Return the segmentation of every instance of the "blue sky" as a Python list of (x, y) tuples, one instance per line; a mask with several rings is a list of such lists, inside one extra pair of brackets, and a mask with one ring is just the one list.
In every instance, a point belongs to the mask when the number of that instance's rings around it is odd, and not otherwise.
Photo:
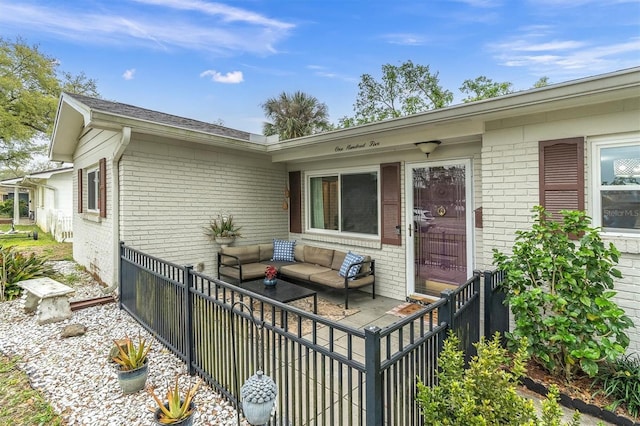
[(458, 90), (464, 80), (484, 75), (496, 81), (512, 81), (515, 90), (528, 89), (543, 75), (556, 83), (640, 65), (640, 0), (410, 0), (241, 0), (222, 2), (199, 0), (0, 0), (0, 37), (11, 40), (19, 36), (60, 61), (60, 70), (85, 74), (97, 80), (99, 92), (105, 98), (261, 134), (264, 116), (260, 103), (283, 92), (304, 91), (327, 105), (332, 123), (352, 113), (361, 75), (367, 73), (379, 80), (382, 64), (398, 65), (409, 60), (438, 72), (442, 86), (454, 92), (456, 104), (464, 97)]

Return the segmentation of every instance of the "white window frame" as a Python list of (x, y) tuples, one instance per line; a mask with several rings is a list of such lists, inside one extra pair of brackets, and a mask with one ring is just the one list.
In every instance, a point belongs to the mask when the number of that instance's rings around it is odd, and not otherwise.
[[(592, 152), (591, 158), (592, 172), (592, 178), (590, 184), (591, 192), (592, 210), (590, 215), (594, 226), (598, 227), (602, 227), (602, 214), (601, 191), (606, 190), (640, 190), (640, 185), (626, 185), (622, 186), (602, 185), (601, 164), (601, 149), (606, 148), (623, 147), (637, 144), (640, 148), (640, 133), (635, 132), (629, 133), (589, 138), (590, 145)], [(640, 238), (640, 232), (624, 230), (623, 228), (618, 228), (614, 230), (602, 228), (602, 233), (611, 236), (619, 236)]]
[[(93, 213), (99, 213), (100, 205), (100, 179), (99, 166), (95, 165), (97, 166), (87, 169), (87, 211)], [(93, 185), (94, 193), (94, 198), (92, 201), (90, 185), (91, 187), (91, 181), (90, 174), (95, 174)], [(91, 205), (93, 200), (93, 206)]]
[[(381, 197), (380, 166), (374, 167), (363, 167), (343, 169), (332, 169), (310, 172), (305, 174), (305, 186), (306, 190), (305, 203), (305, 232), (331, 235), (338, 236), (350, 236), (355, 238), (376, 240), (380, 239), (381, 231)], [(314, 178), (334, 176), (338, 177), (338, 199), (339, 227), (341, 226), (342, 218), (341, 214), (342, 210), (341, 186), (341, 175), (362, 174), (364, 173), (376, 173), (377, 209), (377, 234), (367, 234), (351, 232), (346, 232), (339, 230), (330, 230), (311, 227), (311, 216), (312, 212), (311, 205), (311, 179)]]

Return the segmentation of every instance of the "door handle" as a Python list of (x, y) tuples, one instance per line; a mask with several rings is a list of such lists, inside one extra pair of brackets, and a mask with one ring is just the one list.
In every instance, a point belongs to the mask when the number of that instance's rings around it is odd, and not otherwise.
[(408, 229), (409, 233), (409, 237), (413, 236), (412, 235), (412, 225), (410, 224)]

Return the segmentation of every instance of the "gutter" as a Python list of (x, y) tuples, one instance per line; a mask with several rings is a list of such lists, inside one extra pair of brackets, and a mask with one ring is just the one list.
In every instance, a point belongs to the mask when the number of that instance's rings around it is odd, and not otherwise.
[(119, 287), (120, 251), (120, 229), (119, 224), (120, 218), (119, 195), (119, 163), (121, 158), (129, 144), (131, 139), (131, 127), (123, 127), (121, 131), (122, 135), (111, 160), (111, 192), (110, 196), (112, 201), (112, 237), (114, 264), (112, 279), (113, 284), (109, 287), (103, 290), (104, 293), (112, 293)]

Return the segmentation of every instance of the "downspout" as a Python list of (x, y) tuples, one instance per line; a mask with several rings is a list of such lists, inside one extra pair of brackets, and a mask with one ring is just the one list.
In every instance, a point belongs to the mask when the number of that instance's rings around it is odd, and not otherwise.
[(112, 191), (110, 196), (112, 201), (112, 230), (113, 258), (114, 266), (111, 286), (103, 290), (106, 293), (112, 293), (118, 288), (119, 282), (120, 256), (120, 228), (119, 224), (120, 218), (119, 195), (119, 162), (131, 139), (131, 127), (122, 127), (122, 136), (117, 146), (112, 159), (111, 178), (112, 185), (111, 187)]

